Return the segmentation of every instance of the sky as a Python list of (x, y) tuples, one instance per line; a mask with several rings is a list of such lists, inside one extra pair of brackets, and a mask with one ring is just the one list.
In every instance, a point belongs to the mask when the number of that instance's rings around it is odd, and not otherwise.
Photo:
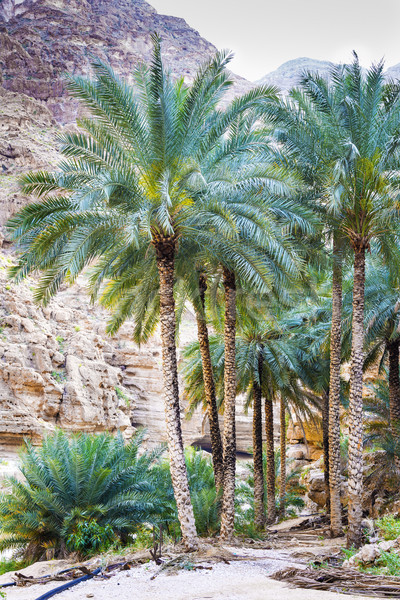
[(240, 0), (151, 0), (147, 0), (159, 13), (182, 17), (205, 38), (220, 49), (229, 48), (236, 53), (231, 67), (233, 71), (252, 81), (259, 79), (288, 60), (300, 57), (305, 57), (336, 62), (349, 62), (353, 48), (357, 52), (364, 67), (383, 58), (387, 67), (400, 63), (400, 0)]

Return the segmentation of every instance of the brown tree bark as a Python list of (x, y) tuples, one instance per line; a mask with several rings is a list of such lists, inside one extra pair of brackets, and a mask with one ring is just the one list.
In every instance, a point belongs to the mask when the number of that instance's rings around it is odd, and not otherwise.
[(326, 510), (327, 514), (330, 514), (330, 487), (329, 482), (330, 478), (329, 465), (329, 393), (324, 393), (322, 400), (322, 418), (323, 440), (324, 471), (324, 479), (326, 495)]
[(199, 292), (202, 312), (196, 310), (196, 316), (198, 335), (202, 364), (203, 377), (205, 394), (207, 405), (207, 413), (209, 422), (212, 454), (215, 482), (217, 490), (222, 490), (224, 478), (223, 459), (223, 451), (215, 389), (215, 385), (210, 352), (208, 330), (205, 318), (205, 292), (207, 288), (207, 283), (204, 274), (199, 274)]
[(262, 441), (262, 396), (261, 387), (262, 365), (262, 357), (260, 353), (258, 364), (259, 382), (254, 381), (253, 386), (253, 451), (254, 473), (254, 499), (255, 525), (257, 529), (264, 529), (266, 522), (264, 499), (264, 479)]
[(285, 515), (285, 508), (286, 486), (286, 408), (284, 399), (281, 394), (280, 401), (280, 479), (279, 502), (279, 515), (282, 519)]
[(224, 424), (223, 447), (224, 469), (224, 485), (221, 518), (221, 529), (220, 536), (221, 540), (228, 541), (232, 539), (234, 531), (235, 501), (236, 442), (235, 416), (236, 400), (236, 349), (235, 345), (236, 329), (236, 293), (235, 274), (224, 267), (223, 272), (223, 278), (225, 297), (225, 318), (224, 333), (225, 355), (224, 380)]
[(362, 526), (363, 464), (363, 373), (364, 353), (363, 349), (364, 341), (364, 301), (365, 279), (365, 247), (355, 247), (354, 265), (352, 336), (351, 365), (349, 407), (349, 432), (348, 491), (348, 521), (347, 546), (360, 547), (362, 538)]
[[(387, 342), (387, 346), (389, 358), (389, 396), (390, 418), (390, 425), (393, 438), (396, 445), (396, 452), (399, 448), (400, 444), (400, 387), (399, 364), (399, 350), (400, 342), (396, 340), (396, 341)], [(395, 465), (397, 470), (400, 471), (400, 456), (395, 455)]]
[(330, 521), (331, 533), (333, 537), (339, 537), (342, 533), (342, 510), (340, 494), (341, 486), (340, 428), (340, 378), (341, 356), (342, 298), (342, 265), (337, 246), (334, 239), (333, 252), (332, 299), (332, 316), (330, 346), (330, 372), (329, 395), (329, 476), (330, 502)]
[(162, 361), (168, 446), (170, 461), (170, 469), (174, 494), (178, 511), (178, 516), (184, 544), (188, 551), (198, 549), (198, 540), (192, 504), (191, 503), (182, 437), (181, 424), (175, 335), (176, 331), (176, 321), (174, 295), (173, 296), (175, 244), (174, 240), (166, 238), (155, 245), (160, 283), (160, 313), (162, 348)]
[(275, 522), (276, 518), (275, 489), (275, 466), (274, 443), (273, 414), (273, 404), (272, 399), (268, 394), (265, 398), (265, 418), (266, 440), (267, 475), (266, 473), (267, 485), (267, 523), (271, 524)]

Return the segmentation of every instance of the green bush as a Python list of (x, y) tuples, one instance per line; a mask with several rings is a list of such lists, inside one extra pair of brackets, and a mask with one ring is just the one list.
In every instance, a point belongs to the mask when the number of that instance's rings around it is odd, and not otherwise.
[[(219, 516), (220, 510), (220, 499), (216, 491), (212, 464), (211, 459), (206, 456), (203, 451), (197, 448), (190, 447), (185, 449), (185, 457), (187, 469), (189, 486), (197, 531), (200, 536), (213, 536), (219, 531), (220, 520)], [(164, 461), (158, 468), (161, 472), (157, 479), (160, 481), (159, 490), (163, 500), (164, 511), (161, 517), (161, 522), (167, 526), (167, 532), (177, 537), (180, 535), (176, 509), (168, 461)]]
[(26, 557), (39, 558), (46, 555), (47, 550), (54, 556), (63, 556), (73, 549), (83, 553), (95, 551), (114, 540), (125, 540), (144, 522), (157, 522), (163, 510), (162, 498), (158, 491), (157, 470), (155, 466), (162, 450), (139, 453), (143, 437), (143, 433), (137, 433), (129, 443), (125, 444), (123, 438), (106, 433), (95, 435), (81, 433), (70, 436), (59, 430), (45, 438), (40, 448), (35, 448), (27, 440), (21, 458), (21, 469), (25, 481), (12, 477), (7, 480), (12, 490), (0, 496), (0, 526), (2, 533), (0, 541), (0, 551), (9, 548), (23, 549)]
[(25, 560), (11, 559), (3, 559), (5, 560), (0, 560), (0, 575), (2, 575), (7, 572), (14, 571), (18, 571), (30, 565), (30, 561)]
[(375, 563), (379, 570), (381, 574), (386, 574), (390, 576), (396, 576), (400, 575), (400, 556), (396, 553), (386, 552), (384, 551)]
[(104, 526), (99, 525), (97, 521), (93, 520), (87, 521), (79, 521), (73, 526), (73, 530), (67, 538), (66, 543), (68, 549), (84, 555), (94, 551), (99, 552), (107, 550), (116, 540), (115, 534), (113, 528), (108, 524)]
[(400, 535), (400, 520), (396, 519), (394, 515), (386, 515), (376, 521), (376, 525), (380, 531), (381, 535), (383, 536), (384, 540), (392, 540), (397, 539)]

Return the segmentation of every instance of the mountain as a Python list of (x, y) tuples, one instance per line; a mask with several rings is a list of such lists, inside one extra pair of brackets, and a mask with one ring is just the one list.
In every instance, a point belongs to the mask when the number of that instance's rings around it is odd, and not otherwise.
[[(329, 77), (330, 71), (335, 64), (331, 62), (304, 57), (285, 62), (274, 71), (269, 73), (254, 83), (260, 85), (273, 85), (277, 87), (285, 93), (299, 84), (302, 75), (306, 72), (317, 73), (323, 77)], [(384, 76), (388, 80), (390, 79), (395, 81), (400, 80), (400, 63), (386, 69)]]
[(386, 70), (385, 75), (387, 79), (390, 79), (395, 81), (400, 80), (400, 62), (395, 65), (390, 67)]
[[(158, 14), (145, 0), (0, 0), (0, 245), (6, 246), (0, 252), (0, 450), (10, 449), (11, 457), (25, 435), (38, 442), (44, 432), (59, 426), (71, 430), (100, 431), (105, 429), (122, 431), (128, 438), (136, 427), (145, 426), (152, 444), (166, 440), (159, 341), (157, 334), (147, 345), (138, 348), (132, 341), (132, 324), (127, 323), (112, 339), (105, 334), (106, 313), (98, 307), (91, 307), (83, 285), (66, 286), (47, 308), (36, 307), (32, 299), (32, 281), (16, 285), (8, 281), (6, 270), (12, 261), (11, 251), (1, 232), (6, 220), (28, 201), (18, 190), (17, 175), (29, 169), (56, 167), (58, 160), (56, 134), (60, 128), (74, 128), (79, 106), (65, 94), (63, 79), (64, 72), (89, 75), (92, 55), (107, 60), (118, 74), (129, 79), (137, 62), (150, 59), (152, 47), (151, 34), (155, 31), (161, 36), (164, 59), (173, 76), (183, 76), (189, 82), (200, 64), (215, 53), (216, 48), (203, 38), (182, 19)], [(198, 412), (191, 421), (183, 420), (183, 434), (186, 443), (210, 447), (210, 439), (204, 428), (202, 413)], [(251, 444), (251, 417), (238, 411), (238, 450), (245, 453)], [(182, 330), (188, 332), (183, 341), (195, 338), (193, 318), (189, 313)], [(236, 94), (254, 85), (234, 75)]]
[(306, 71), (316, 72), (322, 76), (327, 76), (332, 66), (332, 62), (324, 61), (303, 57), (288, 61), (284, 63), (274, 71), (266, 75), (254, 83), (261, 85), (273, 85), (285, 92), (287, 92), (299, 83), (301, 75)]
[(182, 19), (160, 15), (145, 0), (21, 0), (4, 0), (0, 5), (0, 61), (3, 77), (3, 87), (10, 91), (21, 93), (44, 102), (59, 123), (72, 122), (76, 116), (76, 104), (66, 100), (62, 78), (64, 72), (87, 75), (90, 70), (90, 61), (92, 56), (107, 60), (119, 74), (130, 79), (135, 65), (138, 61), (149, 59), (152, 47), (151, 34), (156, 31), (162, 37), (164, 57), (173, 74), (190, 77), (201, 62), (214, 53), (217, 49), (203, 38)]

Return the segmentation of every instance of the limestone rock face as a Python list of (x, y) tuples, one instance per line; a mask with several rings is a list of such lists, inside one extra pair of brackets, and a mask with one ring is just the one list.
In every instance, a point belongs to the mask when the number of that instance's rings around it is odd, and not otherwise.
[(289, 467), (292, 469), (298, 469), (309, 466), (314, 461), (318, 461), (323, 454), (322, 443), (322, 431), (320, 426), (318, 426), (318, 415), (315, 415), (316, 421), (315, 423), (303, 421), (302, 423), (298, 420), (291, 421), (287, 430), (287, 438), (289, 445), (287, 456), (289, 459)]
[[(99, 307), (90, 305), (84, 287), (85, 282), (83, 278), (71, 287), (64, 287), (46, 309), (38, 306), (32, 300), (33, 279), (18, 285), (8, 282), (6, 271), (12, 259), (3, 252), (0, 256), (0, 440), (1, 452), (19, 445), (25, 435), (38, 443), (43, 434), (58, 426), (71, 431), (121, 431), (128, 439), (139, 426), (147, 428), (147, 445), (154, 446), (166, 440), (160, 342), (159, 335), (154, 336), (150, 342), (140, 348), (132, 342), (133, 325), (128, 323), (112, 338), (105, 333), (108, 314)], [(210, 448), (209, 429), (204, 424), (203, 415), (199, 410), (190, 421), (183, 418), (182, 426), (185, 444)], [(247, 453), (252, 444), (251, 414), (245, 415), (239, 404), (237, 424), (238, 452)], [(195, 337), (194, 317), (188, 313), (182, 326), (180, 340), (182, 345)], [(182, 416), (185, 412), (185, 401), (182, 397)]]
[(39, 440), (44, 431), (54, 429), (55, 425), (67, 429), (93, 431), (109, 430), (114, 431), (119, 430), (128, 435), (133, 431), (130, 414), (134, 406), (134, 400), (129, 390), (124, 387), (120, 370), (104, 361), (102, 350), (104, 343), (99, 336), (79, 333), (79, 324), (83, 319), (76, 310), (64, 309), (63, 303), (42, 310), (32, 302), (32, 293), (27, 285), (16, 286), (7, 282), (5, 272), (7, 260), (2, 256), (0, 275), (1, 294), (0, 313), (0, 409), (1, 413), (0, 440), (5, 444), (20, 443), (23, 435), (30, 437), (35, 441)]

